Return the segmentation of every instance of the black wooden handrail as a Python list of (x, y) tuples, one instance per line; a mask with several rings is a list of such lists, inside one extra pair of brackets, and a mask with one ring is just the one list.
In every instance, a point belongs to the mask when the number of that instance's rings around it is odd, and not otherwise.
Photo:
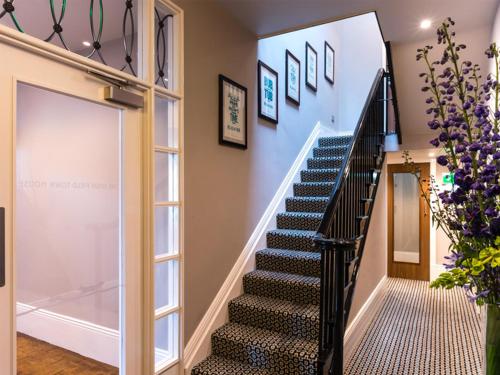
[(387, 60), (387, 67), (389, 79), (390, 89), (391, 87), (392, 98), (391, 98), (394, 111), (395, 129), (398, 141), (398, 144), (402, 144), (402, 133), (400, 123), (400, 117), (398, 100), (397, 99), (396, 84), (394, 72), (394, 68), (392, 54), (391, 42), (387, 41), (386, 43), (385, 41)]
[(387, 122), (387, 84), (385, 71), (381, 68), (376, 75), (361, 114), (331, 194), (321, 223), (316, 233), (314, 241), (321, 254), (320, 271), (320, 319), (318, 361), (318, 375), (343, 375), (343, 356), (344, 334), (348, 318), (371, 215), (380, 175), (380, 169), (385, 156), (383, 144)]
[(360, 133), (365, 126), (369, 108), (371, 104), (376, 97), (378, 89), (385, 73), (384, 69), (379, 69), (377, 73), (360, 116), (350, 144), (348, 153), (343, 162), (339, 171), (339, 176), (337, 179), (333, 189), (322, 220), (317, 230), (316, 238), (328, 238), (329, 232), (334, 217), (334, 213), (338, 205), (340, 199), (342, 188), (340, 187), (344, 186), (349, 174), (349, 168)]

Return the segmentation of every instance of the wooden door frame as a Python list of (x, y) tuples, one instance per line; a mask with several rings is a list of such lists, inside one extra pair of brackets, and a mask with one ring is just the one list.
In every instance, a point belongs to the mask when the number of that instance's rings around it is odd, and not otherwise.
[[(398, 262), (394, 262), (393, 256), (394, 252), (394, 186), (393, 173), (407, 173), (411, 172), (411, 167), (401, 164), (389, 164), (388, 169), (387, 181), (388, 189), (387, 201), (388, 219), (388, 225), (387, 272), (389, 277), (398, 277), (419, 280), (430, 281), (430, 211), (427, 205), (426, 199), (421, 195), (419, 199), (419, 233), (420, 237), (419, 248), (419, 263)], [(428, 182), (430, 178), (430, 163), (415, 163), (414, 166), (420, 170), (420, 178)], [(425, 194), (429, 197), (429, 191), (427, 185), (425, 188)]]

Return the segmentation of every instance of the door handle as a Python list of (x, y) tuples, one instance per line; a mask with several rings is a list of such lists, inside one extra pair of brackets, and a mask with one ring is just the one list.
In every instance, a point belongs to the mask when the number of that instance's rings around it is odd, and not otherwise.
[(5, 286), (5, 209), (4, 207), (0, 207), (0, 288)]

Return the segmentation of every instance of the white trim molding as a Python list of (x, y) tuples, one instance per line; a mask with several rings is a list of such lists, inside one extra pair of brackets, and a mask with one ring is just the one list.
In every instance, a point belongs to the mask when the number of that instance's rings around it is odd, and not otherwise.
[(255, 252), (260, 249), (265, 248), (266, 232), (276, 227), (276, 213), (285, 210), (285, 198), (293, 194), (293, 183), (300, 180), (300, 171), (306, 167), (307, 159), (311, 154), (317, 140), (321, 136), (332, 136), (334, 131), (318, 122), (313, 129), (305, 143), (254, 230), (236, 262), (186, 346), (184, 352), (184, 366), (186, 374), (190, 374), (192, 367), (203, 360), (210, 354), (211, 346), (211, 336), (214, 331), (228, 321), (228, 313), (227, 308), (228, 302), (241, 294), (242, 290), (242, 279), (245, 274), (255, 269)]
[(103, 363), (119, 367), (120, 347), (120, 336), (119, 331), (78, 319), (46, 310), (37, 308), (33, 306), (17, 302), (17, 331), (24, 334), (49, 343)]
[(349, 358), (352, 352), (361, 339), (382, 303), (385, 284), (387, 280), (387, 276), (383, 276), (355, 317), (346, 329), (344, 339), (344, 354), (345, 358)]

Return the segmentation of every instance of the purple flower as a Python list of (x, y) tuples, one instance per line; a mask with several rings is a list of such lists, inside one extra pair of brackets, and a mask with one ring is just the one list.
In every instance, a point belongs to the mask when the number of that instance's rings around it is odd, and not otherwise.
[(495, 218), (490, 221), (490, 231), (492, 235), (496, 236), (500, 236), (500, 218)]
[(442, 166), (446, 166), (448, 164), (448, 160), (446, 156), (442, 155), (440, 156), (438, 156), (437, 159), (436, 158), (438, 164)]
[(479, 143), (475, 142), (473, 143), (469, 146), (469, 150), (474, 152), (477, 151), (481, 148), (481, 145)]
[(438, 139), (437, 138), (432, 140), (431, 139), (430, 144), (431, 144), (436, 147), (438, 147), (440, 143)]

